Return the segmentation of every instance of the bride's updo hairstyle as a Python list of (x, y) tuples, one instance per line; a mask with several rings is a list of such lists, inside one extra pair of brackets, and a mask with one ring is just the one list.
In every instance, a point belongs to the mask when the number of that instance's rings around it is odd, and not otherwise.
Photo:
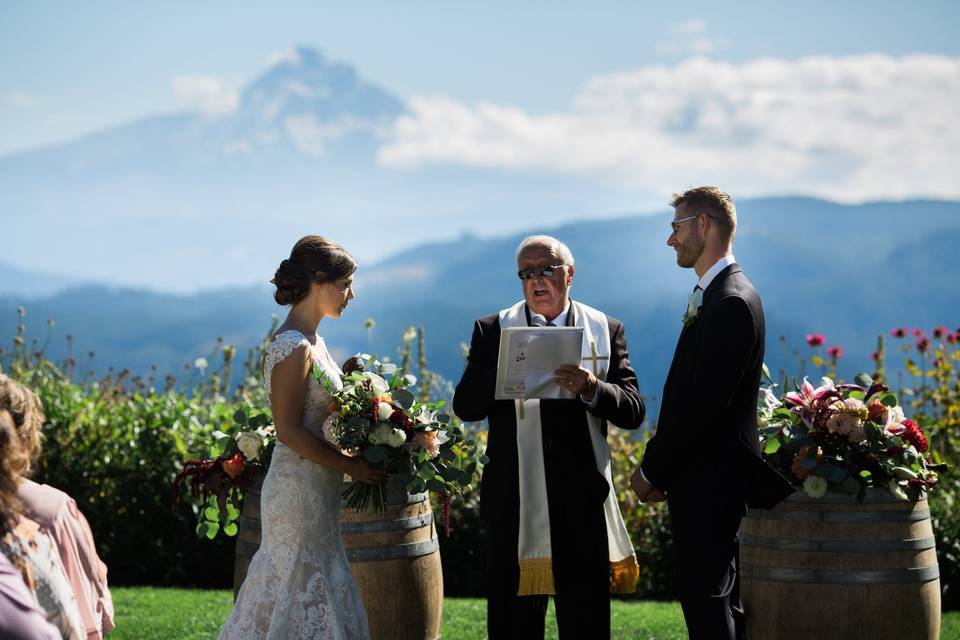
[(311, 283), (320, 283), (331, 282), (348, 276), (356, 271), (357, 263), (343, 247), (321, 236), (310, 235), (302, 238), (295, 244), (288, 259), (284, 259), (279, 265), (271, 282), (277, 287), (273, 297), (279, 305), (291, 305), (299, 302), (306, 297), (309, 292)]

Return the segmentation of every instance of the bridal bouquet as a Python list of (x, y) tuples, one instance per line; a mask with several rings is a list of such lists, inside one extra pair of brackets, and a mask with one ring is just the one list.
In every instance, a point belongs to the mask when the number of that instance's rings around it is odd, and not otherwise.
[[(416, 493), (431, 490), (446, 496), (460, 493), (472, 481), (478, 465), (486, 462), (475, 441), (466, 439), (462, 427), (450, 425), (449, 415), (440, 412), (444, 402), (420, 402), (408, 388), (417, 383), (414, 376), (400, 372), (395, 365), (373, 361), (367, 356), (372, 371), (356, 371), (343, 376), (343, 390), (337, 390), (319, 367), (313, 368), (317, 381), (333, 395), (335, 403), (322, 428), (324, 438), (346, 455), (361, 456), (372, 465), (386, 470), (390, 476), (397, 477), (409, 492)], [(344, 493), (348, 507), (358, 510), (370, 508), (382, 511), (386, 507), (385, 487), (354, 481)]]
[(865, 373), (856, 377), (857, 384), (835, 384), (830, 378), (823, 378), (819, 387), (815, 387), (805, 378), (796, 390), (779, 397), (774, 385), (761, 389), (758, 414), (763, 452), (768, 461), (812, 497), (822, 497), (828, 490), (857, 496), (862, 500), (867, 487), (882, 487), (903, 500), (919, 500), (936, 482), (941, 466), (930, 464), (926, 455), (929, 444), (919, 424), (906, 417), (895, 394), (882, 384), (876, 383)]

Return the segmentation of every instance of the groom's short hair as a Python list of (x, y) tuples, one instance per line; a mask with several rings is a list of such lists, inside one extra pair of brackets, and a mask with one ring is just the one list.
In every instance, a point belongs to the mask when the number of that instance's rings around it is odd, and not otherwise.
[(737, 219), (735, 204), (733, 198), (728, 194), (713, 186), (703, 186), (687, 190), (682, 193), (674, 193), (670, 205), (676, 208), (682, 204), (686, 204), (687, 213), (694, 214), (705, 213), (717, 222), (725, 240), (732, 241), (736, 231)]

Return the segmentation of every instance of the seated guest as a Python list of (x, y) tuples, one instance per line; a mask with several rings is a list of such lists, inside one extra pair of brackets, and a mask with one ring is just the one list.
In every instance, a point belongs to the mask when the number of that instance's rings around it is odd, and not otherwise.
[[(21, 447), (11, 414), (6, 409), (0, 409), (0, 553), (12, 567), (16, 567), (25, 584), (33, 591), (34, 602), (45, 612), (45, 616), (64, 640), (82, 640), (86, 637), (75, 598), (65, 576), (57, 547), (35, 521), (21, 515), (17, 490), (21, 474), (27, 466), (28, 457)], [(41, 634), (45, 628), (39, 625), (34, 631)], [(10, 598), (2, 598), (5, 606), (10, 602)], [(2, 624), (8, 624), (5, 616)]]
[(0, 374), (0, 410), (5, 409), (12, 415), (20, 442), (28, 457), (28, 466), (21, 479), (18, 496), (22, 503), (25, 515), (37, 522), (56, 544), (68, 579), (78, 604), (88, 640), (97, 640), (114, 627), (112, 599), (107, 584), (107, 568), (97, 555), (92, 532), (86, 519), (70, 496), (54, 487), (34, 482), (26, 477), (30, 474), (30, 463), (37, 461), (41, 448), (41, 428), (45, 419), (39, 398), (30, 389)]
[(57, 628), (47, 621), (45, 613), (39, 608), (34, 597), (24, 582), (22, 574), (4, 555), (0, 554), (0, 638), (7, 640), (59, 640), (61, 636)]

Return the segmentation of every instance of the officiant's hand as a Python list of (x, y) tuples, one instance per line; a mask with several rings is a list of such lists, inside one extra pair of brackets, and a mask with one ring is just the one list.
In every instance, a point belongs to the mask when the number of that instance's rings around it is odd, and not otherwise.
[(554, 371), (555, 375), (554, 382), (562, 388), (571, 392), (575, 395), (579, 395), (584, 402), (591, 402), (596, 392), (597, 386), (597, 378), (591, 371), (585, 368), (574, 365), (564, 364)]

